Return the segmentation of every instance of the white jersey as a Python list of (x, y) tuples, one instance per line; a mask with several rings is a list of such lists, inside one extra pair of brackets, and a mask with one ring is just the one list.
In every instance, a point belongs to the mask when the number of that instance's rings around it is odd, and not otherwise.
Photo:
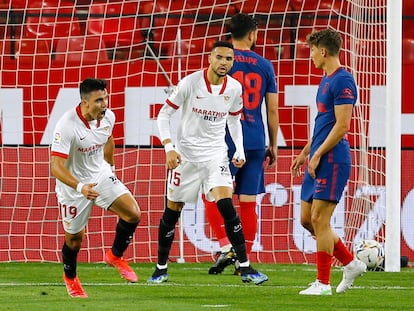
[[(80, 182), (87, 183), (94, 183), (102, 172), (110, 171), (110, 165), (104, 159), (104, 155), (103, 150), (105, 145), (112, 133), (113, 127), (115, 123), (115, 114), (107, 108), (104, 118), (100, 120), (87, 121), (82, 115), (80, 109), (80, 104), (76, 108), (66, 112), (59, 120), (55, 128), (51, 150), (51, 155), (63, 157), (67, 159), (65, 166)], [(56, 180), (56, 190), (66, 191), (71, 190), (76, 191), (58, 180)]]
[(229, 114), (236, 115), (242, 113), (243, 105), (241, 96), (242, 92), (242, 86), (237, 80), (227, 75), (224, 79), (223, 84), (218, 86), (210, 84), (207, 78), (207, 69), (190, 74), (182, 79), (175, 90), (166, 101), (169, 106), (175, 109), (182, 108), (180, 123), (177, 132), (177, 136), (176, 149), (184, 160), (195, 162), (201, 162), (209, 160), (214, 157), (227, 157), (227, 145), (225, 141), (225, 131), (227, 118)]

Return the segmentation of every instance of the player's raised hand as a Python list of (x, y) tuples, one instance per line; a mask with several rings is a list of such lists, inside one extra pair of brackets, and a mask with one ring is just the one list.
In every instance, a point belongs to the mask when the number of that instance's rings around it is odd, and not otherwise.
[(175, 150), (171, 150), (166, 153), (166, 164), (169, 170), (170, 169), (175, 169), (181, 162), (181, 157), (179, 153), (178, 154)]

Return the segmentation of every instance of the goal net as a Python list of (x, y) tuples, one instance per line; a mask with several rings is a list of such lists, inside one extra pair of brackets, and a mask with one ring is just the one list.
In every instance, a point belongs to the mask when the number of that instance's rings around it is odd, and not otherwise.
[[(111, 107), (117, 118), (114, 134), (116, 146), (116, 174), (134, 194), (142, 210), (142, 219), (126, 255), (136, 262), (156, 261), (157, 253), (158, 223), (165, 205), (165, 156), (158, 137), (156, 117), (170, 90), (183, 76), (208, 66), (208, 53), (215, 40), (229, 40), (227, 25), (230, 17), (237, 12), (253, 14), (260, 25), (256, 52), (268, 58), (274, 66), (278, 81), (280, 113), (279, 151), (277, 169), (266, 171), (266, 193), (258, 198), (259, 227), (251, 257), (252, 261), (272, 263), (298, 263), (315, 261), (316, 243), (300, 225), (300, 178), (292, 178), (289, 169), (292, 159), (306, 143), (311, 133), (315, 111), (314, 98), (322, 73), (313, 67), (305, 40), (306, 35), (316, 29), (332, 28), (341, 32), (343, 39), (342, 64), (353, 73), (359, 88), (359, 96), (349, 137), (352, 146), (353, 166), (351, 179), (333, 218), (333, 227), (352, 249), (352, 243), (364, 239), (376, 239), (384, 243), (385, 203), (384, 199), (385, 175), (384, 129), (385, 111), (385, 20), (386, 9), (385, 0), (340, 0), (230, 1), (226, 0), (148, 1), (75, 1), (55, 0), (32, 1), (13, 0), (0, 3), (0, 109), (1, 113), (0, 160), (0, 261), (61, 261), (60, 251), (64, 237), (54, 189), (55, 181), (49, 170), (50, 145), (54, 127), (61, 114), (79, 103), (78, 84), (87, 77), (99, 77), (107, 80)], [(187, 204), (184, 209), (170, 256), (171, 260), (194, 262), (211, 261), (219, 246), (205, 218), (202, 200), (196, 204)], [(80, 261), (102, 262), (104, 253), (112, 244), (117, 217), (94, 206), (87, 228), (86, 238), (79, 256)], [(179, 122), (174, 118), (173, 127)]]

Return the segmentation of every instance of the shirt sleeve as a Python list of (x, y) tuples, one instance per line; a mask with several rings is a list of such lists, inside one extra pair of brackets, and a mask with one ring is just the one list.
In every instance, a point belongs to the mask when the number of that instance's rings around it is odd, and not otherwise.
[(230, 115), (236, 115), (242, 113), (243, 107), (242, 88), (241, 84), (237, 81), (236, 87), (235, 90), (235, 94), (231, 108), (229, 112)]
[(340, 79), (336, 79), (337, 84), (333, 86), (334, 96), (334, 105), (350, 104), (354, 105), (356, 103), (357, 97), (357, 92), (356, 85), (352, 76), (345, 76)]
[(188, 91), (189, 93), (187, 80), (188, 79), (184, 78), (178, 84), (174, 89), (174, 90), (171, 94), (166, 101), (166, 103), (170, 106), (175, 109), (177, 109), (185, 103), (186, 99), (188, 96)]
[(68, 125), (61, 119), (58, 122), (54, 130), (53, 139), (51, 147), (51, 155), (56, 155), (61, 156), (67, 158), (70, 152), (71, 144), (74, 137), (74, 132), (72, 127)]

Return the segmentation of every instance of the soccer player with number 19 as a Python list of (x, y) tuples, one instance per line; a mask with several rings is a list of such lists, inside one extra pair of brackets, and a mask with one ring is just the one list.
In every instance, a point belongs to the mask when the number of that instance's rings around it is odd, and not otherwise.
[(86, 298), (87, 295), (82, 286), (77, 275), (77, 258), (84, 236), (86, 226), (93, 204), (118, 215), (120, 219), (117, 224), (115, 238), (111, 249), (106, 252), (104, 260), (108, 265), (116, 267), (123, 278), (130, 282), (137, 282), (137, 276), (122, 256), (130, 243), (141, 216), (139, 206), (130, 192), (116, 176), (114, 172), (114, 151), (115, 147), (112, 132), (115, 122), (115, 115), (108, 107), (108, 99), (107, 84), (105, 80), (87, 78), (80, 85), (81, 103), (65, 113), (57, 123), (51, 148), (51, 174), (56, 177), (56, 192), (61, 212), (65, 236), (65, 240), (62, 250), (62, 255), (64, 270), (63, 278), (67, 288), (68, 293), (71, 297)]

